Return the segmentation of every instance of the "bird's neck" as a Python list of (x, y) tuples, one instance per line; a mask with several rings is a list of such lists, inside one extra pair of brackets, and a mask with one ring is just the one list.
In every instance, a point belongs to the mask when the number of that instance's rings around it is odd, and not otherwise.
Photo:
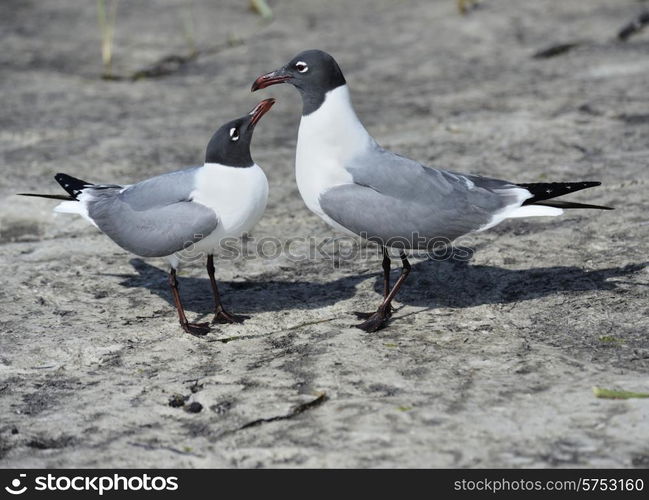
[(307, 115), (303, 115), (301, 119), (298, 136), (298, 148), (304, 153), (326, 150), (328, 155), (334, 156), (343, 161), (371, 146), (374, 142), (358, 118), (352, 105), (347, 85), (342, 85), (328, 92), (321, 106), (316, 110)]
[(242, 162), (228, 162), (228, 164), (216, 161), (205, 161), (203, 167), (209, 169), (246, 169), (254, 167), (256, 165), (251, 159), (249, 163), (248, 161)]

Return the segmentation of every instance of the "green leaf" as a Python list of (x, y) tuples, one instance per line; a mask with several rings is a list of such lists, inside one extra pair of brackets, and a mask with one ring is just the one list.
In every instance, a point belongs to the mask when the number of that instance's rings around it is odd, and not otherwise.
[(593, 387), (593, 392), (596, 397), (606, 399), (620, 399), (643, 398), (649, 398), (649, 393), (644, 393), (628, 391), (607, 389), (598, 387)]
[(273, 13), (271, 9), (268, 5), (265, 0), (251, 0), (251, 7), (264, 19), (269, 20), (273, 18)]
[(613, 336), (600, 336), (598, 341), (605, 343), (618, 344), (623, 343), (623, 340), (617, 337)]

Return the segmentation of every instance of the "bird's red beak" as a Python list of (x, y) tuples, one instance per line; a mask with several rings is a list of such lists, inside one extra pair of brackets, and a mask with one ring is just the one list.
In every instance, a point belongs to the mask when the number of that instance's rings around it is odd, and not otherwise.
[(250, 127), (254, 127), (264, 114), (266, 114), (274, 104), (277, 101), (273, 98), (269, 98), (262, 101), (258, 103), (255, 107), (249, 114), (252, 118), (250, 123)]
[(265, 88), (269, 86), (286, 82), (291, 79), (291, 75), (285, 72), (283, 68), (260, 76), (255, 80), (251, 88), (252, 93), (257, 90)]

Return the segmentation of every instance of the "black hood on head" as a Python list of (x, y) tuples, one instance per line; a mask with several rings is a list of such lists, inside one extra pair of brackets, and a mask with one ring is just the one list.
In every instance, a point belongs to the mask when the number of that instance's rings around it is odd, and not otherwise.
[[(251, 167), (254, 163), (251, 157), (250, 146), (253, 130), (248, 128), (249, 117), (243, 117), (231, 121), (225, 124), (214, 133), (206, 148), (205, 163), (214, 163), (234, 167)], [(236, 136), (237, 140), (233, 140)]]
[(301, 93), (303, 101), (303, 115), (308, 115), (317, 110), (324, 101), (327, 92), (346, 84), (342, 71), (334, 58), (326, 52), (319, 50), (308, 50), (300, 53), (282, 68), (259, 77), (254, 83), (252, 89), (254, 91), (272, 85), (280, 83), (290, 83)]
[(215, 163), (232, 167), (250, 167), (254, 165), (250, 151), (250, 146), (255, 126), (264, 114), (271, 108), (276, 100), (271, 98), (262, 101), (247, 115), (229, 122), (220, 127), (213, 135), (206, 148), (205, 163)]

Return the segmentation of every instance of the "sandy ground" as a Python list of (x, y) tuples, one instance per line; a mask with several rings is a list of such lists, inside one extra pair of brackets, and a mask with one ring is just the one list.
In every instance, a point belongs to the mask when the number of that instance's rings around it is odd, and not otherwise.
[[(12, 0), (3, 4), (0, 61), (0, 260), (0, 466), (15, 467), (649, 467), (649, 399), (609, 400), (594, 397), (592, 386), (649, 392), (648, 217), (646, 207), (649, 155), (649, 32), (619, 43), (615, 32), (648, 4), (632, 0), (490, 0), (466, 18), (458, 15), (453, 1), (272, 1), (276, 20), (266, 25), (240, 1), (120, 2), (115, 40), (114, 74), (127, 75), (168, 55), (190, 52), (182, 21), (193, 10), (198, 58), (167, 77), (134, 81), (102, 81), (95, 2)], [(301, 103), (293, 89), (283, 85), (250, 95), (253, 78), (284, 63), (301, 49), (316, 47), (333, 52), (345, 71), (359, 115), (382, 145), (430, 164), (518, 181), (602, 180), (603, 186), (575, 196), (575, 200), (614, 205), (615, 212), (574, 211), (561, 217), (512, 221), (471, 239), (472, 260), (417, 261), (389, 327), (373, 335), (354, 329), (352, 311), (374, 309), (381, 287), (379, 257), (344, 259), (340, 253), (294, 262), (286, 257), (221, 259), (217, 269), (226, 305), (252, 317), (242, 326), (217, 326), (203, 339), (183, 334), (176, 321), (162, 259), (137, 260), (80, 219), (50, 214), (55, 201), (14, 197), (15, 192), (59, 192), (52, 174), (61, 171), (92, 181), (127, 183), (203, 161), (205, 143), (218, 125), (246, 112), (262, 97), (277, 96), (278, 103), (257, 129), (252, 154), (271, 179), (268, 211), (251, 235), (253, 245), (264, 237), (329, 239), (335, 234), (304, 207), (294, 184), (293, 157)], [(201, 261), (183, 268), (180, 283), (190, 317), (211, 319), (209, 284)], [(532, 54), (551, 45), (575, 41), (582, 44), (558, 57), (535, 59)], [(194, 401), (203, 407), (197, 414), (187, 411)]]

